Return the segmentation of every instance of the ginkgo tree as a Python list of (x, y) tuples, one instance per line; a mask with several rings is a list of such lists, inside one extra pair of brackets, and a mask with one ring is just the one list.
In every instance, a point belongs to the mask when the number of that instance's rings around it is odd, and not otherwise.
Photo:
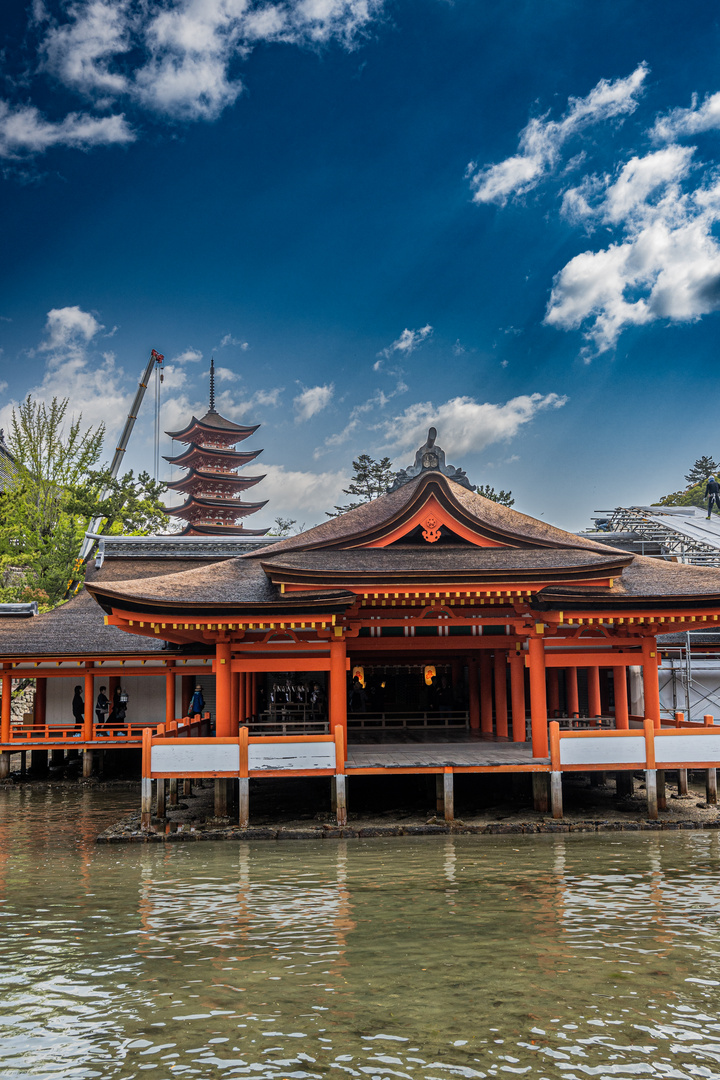
[[(105, 431), (104, 424), (84, 428), (81, 415), (67, 419), (69, 400), (55, 398), (48, 404), (28, 396), (12, 413), (7, 441), (10, 458), (4, 490), (0, 494), (0, 567), (5, 585), (0, 589), (0, 600), (38, 600), (44, 608), (54, 606), (63, 598), (89, 521), (100, 517), (100, 534), (142, 534), (167, 530), (167, 520), (160, 498), (164, 487), (145, 472), (111, 478), (107, 467), (100, 465)], [(15, 568), (8, 580), (8, 567)]]

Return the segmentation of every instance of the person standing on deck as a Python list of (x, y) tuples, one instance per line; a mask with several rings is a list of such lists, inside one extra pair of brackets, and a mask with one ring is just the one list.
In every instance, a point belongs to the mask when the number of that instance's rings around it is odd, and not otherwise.
[(720, 484), (714, 476), (710, 476), (707, 480), (704, 496), (707, 500), (707, 519), (710, 520), (713, 502), (720, 513)]
[(74, 720), (76, 725), (82, 725), (84, 721), (84, 703), (82, 695), (82, 685), (76, 685), (72, 702), (72, 709)]
[(201, 684), (197, 684), (192, 697), (189, 708), (189, 716), (192, 717), (198, 715), (202, 716), (205, 705)]
[(97, 723), (100, 724), (104, 723), (107, 718), (110, 703), (105, 693), (106, 690), (106, 686), (101, 686), (96, 701), (95, 711), (96, 713)]

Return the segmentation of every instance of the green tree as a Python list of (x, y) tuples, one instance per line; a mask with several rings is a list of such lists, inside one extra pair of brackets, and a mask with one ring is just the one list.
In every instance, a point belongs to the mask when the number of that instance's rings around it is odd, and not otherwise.
[(274, 521), (274, 527), (269, 530), (267, 536), (287, 537), (294, 533), (303, 532), (305, 528), (304, 524), (294, 528), (297, 524), (296, 519), (286, 519), (279, 516)]
[(387, 456), (378, 461), (363, 453), (352, 464), (354, 472), (349, 485), (347, 489), (343, 489), (344, 494), (355, 496), (355, 501), (342, 506), (335, 506), (333, 512), (326, 512), (327, 516), (334, 517), (354, 509), (387, 493), (392, 485), (394, 478), (391, 461)]
[[(83, 429), (81, 416), (65, 425), (68, 401), (54, 398), (49, 406), (28, 396), (13, 414), (7, 446), (14, 457), (13, 472), (0, 496), (0, 571), (2, 575), (2, 600), (47, 599), (43, 606), (54, 606), (64, 597), (85, 531), (93, 518), (101, 518), (99, 532), (109, 534), (144, 534), (167, 526), (160, 498), (163, 486), (152, 481), (146, 472), (135, 478), (132, 472), (111, 480), (108, 468), (98, 467), (105, 426)], [(24, 576), (15, 572), (8, 574), (8, 567), (25, 568)]]
[(510, 507), (514, 505), (515, 501), (511, 496), (511, 491), (506, 491), (501, 489), (498, 493), (492, 486), (486, 484), (476, 487), (476, 492), (485, 498), (505, 506)]
[(685, 478), (688, 484), (692, 487), (704, 482), (720, 468), (720, 466), (711, 456), (702, 456), (695, 461), (688, 474), (685, 474)]

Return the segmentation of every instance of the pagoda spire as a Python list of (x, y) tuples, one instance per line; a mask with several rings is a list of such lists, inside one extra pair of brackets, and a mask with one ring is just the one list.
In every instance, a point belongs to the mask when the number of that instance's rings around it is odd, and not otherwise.
[(214, 361), (214, 357), (211, 358), (210, 373), (209, 406), (209, 413), (215, 413), (215, 380)]

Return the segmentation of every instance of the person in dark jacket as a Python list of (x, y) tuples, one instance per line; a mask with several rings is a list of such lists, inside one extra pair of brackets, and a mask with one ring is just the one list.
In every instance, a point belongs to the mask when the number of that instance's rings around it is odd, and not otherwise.
[(82, 685), (76, 685), (72, 702), (72, 708), (75, 724), (82, 725), (84, 721), (84, 703), (82, 695)]
[(704, 496), (707, 500), (707, 519), (710, 520), (713, 502), (720, 513), (720, 484), (714, 476), (710, 476), (707, 480)]
[(191, 717), (198, 715), (202, 716), (205, 707), (205, 703), (201, 685), (197, 683), (190, 704), (188, 714)]
[(100, 724), (104, 723), (107, 718), (110, 702), (105, 693), (106, 687), (101, 685), (96, 701), (95, 711), (96, 713), (97, 723)]

